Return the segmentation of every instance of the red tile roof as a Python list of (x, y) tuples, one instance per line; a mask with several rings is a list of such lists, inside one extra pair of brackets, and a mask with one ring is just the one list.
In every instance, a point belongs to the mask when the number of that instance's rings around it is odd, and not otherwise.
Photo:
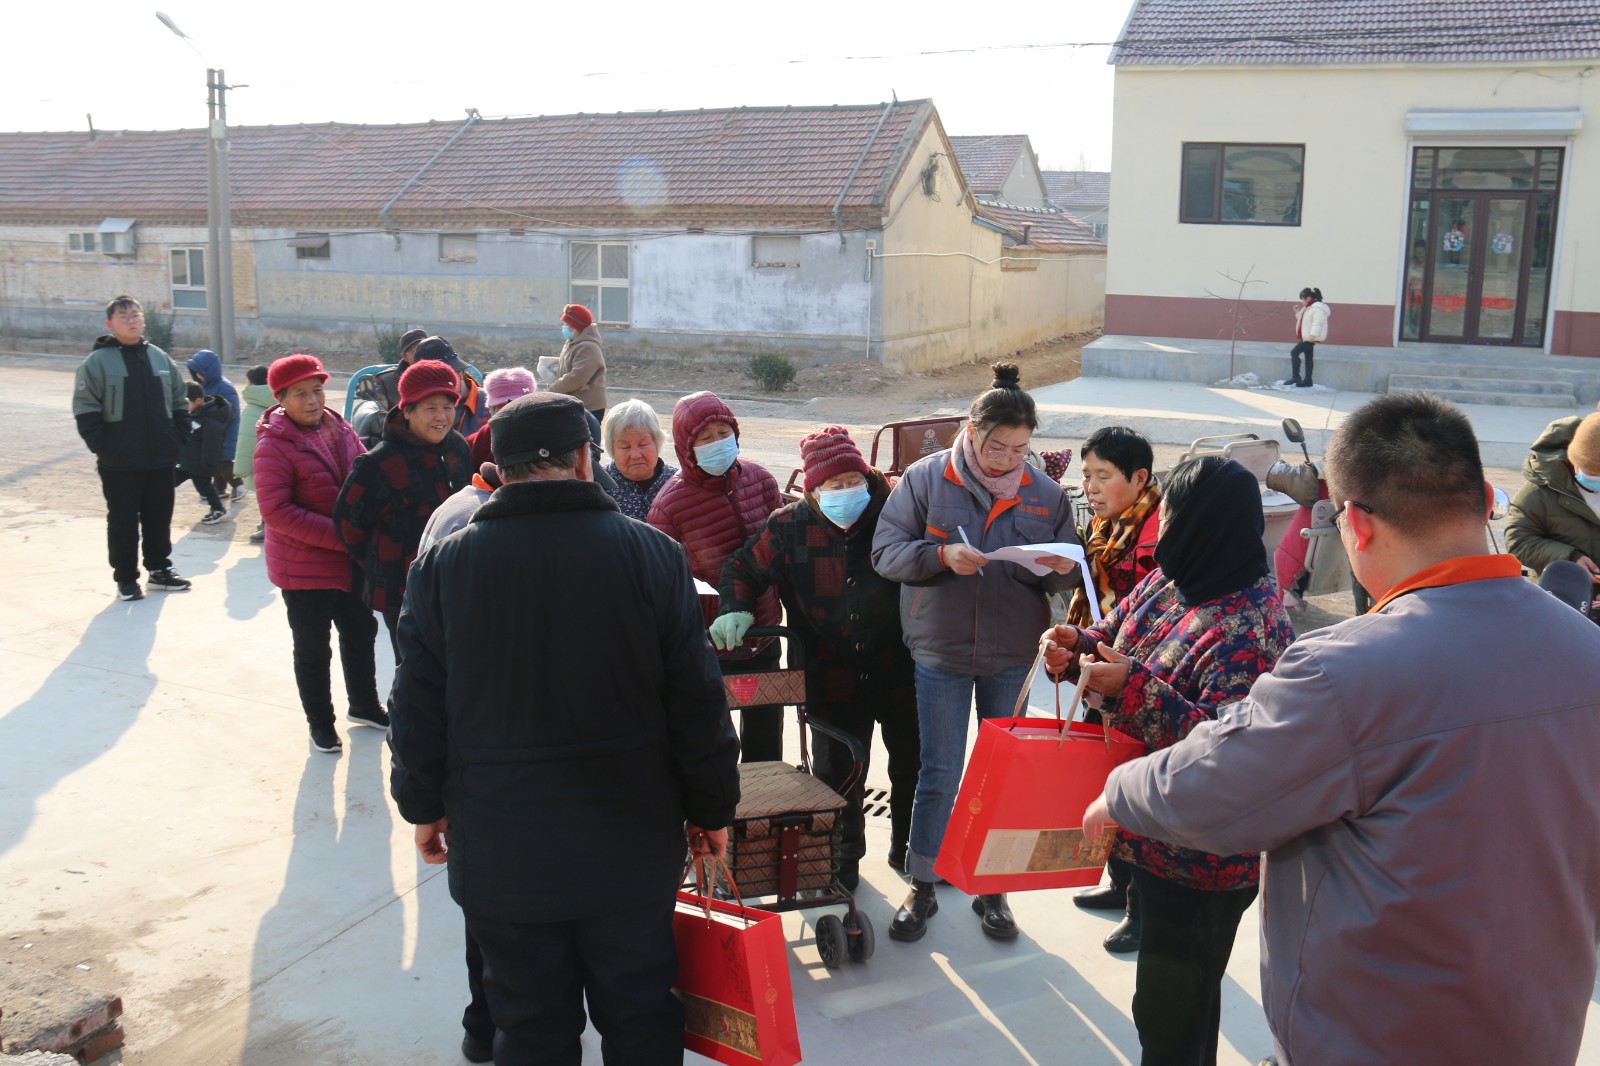
[(1021, 245), (1026, 231), (1026, 245), (1044, 251), (1070, 252), (1076, 251), (1105, 253), (1106, 243), (1095, 237), (1092, 227), (1069, 213), (1059, 210), (1020, 207), (981, 197), (978, 201), (978, 215), (1004, 228), (1013, 239)]
[[(890, 105), (712, 110), (503, 119), (475, 122), (408, 188), (389, 212), (395, 222), (536, 227), (542, 223), (646, 225), (746, 221), (831, 225), (833, 206), (849, 182), (840, 211), (862, 223), (878, 222), (889, 191), (917, 138), (936, 115), (930, 101), (907, 101)], [(232, 211), (236, 225), (377, 226), (383, 206), (462, 129), (460, 121), (389, 126), (305, 125), (230, 129)], [(81, 220), (121, 215), (149, 223), (204, 220), (206, 167), (203, 130), (107, 133), (0, 133), (0, 219)]]
[(1042, 175), (1049, 198), (1067, 212), (1099, 210), (1105, 208), (1109, 201), (1110, 172), (1089, 171), (1043, 171)]
[(1137, 0), (1111, 62), (1117, 65), (1279, 65), (1305, 63), (1349, 64), (1383, 62), (1493, 62), (1600, 58), (1600, 0)]
[(953, 136), (949, 139), (962, 172), (972, 190), (979, 194), (998, 194), (1019, 155), (1030, 150), (1027, 135), (979, 135), (975, 136)]

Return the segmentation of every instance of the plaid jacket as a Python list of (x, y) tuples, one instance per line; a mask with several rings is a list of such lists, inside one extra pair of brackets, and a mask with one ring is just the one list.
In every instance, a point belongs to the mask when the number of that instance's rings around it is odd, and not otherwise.
[(387, 417), (382, 441), (372, 450), (357, 457), (335, 505), (332, 517), (341, 540), (363, 570), (363, 601), (379, 612), (398, 609), (404, 592), (408, 568), (415, 557), (427, 519), (444, 500), (469, 483), (474, 471), (467, 442), (453, 430), (439, 445), (427, 445), (411, 432), (398, 406)]

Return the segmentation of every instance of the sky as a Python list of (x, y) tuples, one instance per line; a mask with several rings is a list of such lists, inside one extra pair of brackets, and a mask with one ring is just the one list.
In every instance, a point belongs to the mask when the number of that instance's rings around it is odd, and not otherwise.
[[(90, 119), (98, 130), (193, 128), (205, 122), (205, 67), (223, 67), (228, 78), (228, 124), (455, 122), (475, 107), (484, 117), (773, 105), (863, 104), (932, 97), (949, 135), (1027, 133), (1045, 169), (1108, 169), (1111, 163), (1112, 70), (1105, 62), (1131, 0), (1014, 0), (994, 19), (972, 4), (885, 5), (846, 0), (812, 0), (784, 6), (718, 1), (685, 5), (619, 0), (563, 10), (552, 5), (512, 4), (279, 0), (272, 4), (155, 0), (152, 6), (108, 0), (63, 0), (15, 6), (6, 14), (7, 61), (0, 69), (0, 130), (86, 130)], [(190, 39), (179, 39), (157, 19), (162, 10)]]

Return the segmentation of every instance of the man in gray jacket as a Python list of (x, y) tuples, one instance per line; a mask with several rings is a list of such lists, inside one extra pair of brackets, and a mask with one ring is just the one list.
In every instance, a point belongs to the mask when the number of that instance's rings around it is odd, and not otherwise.
[(1595, 976), (1600, 899), (1600, 790), (1593, 785), (1600, 748), (1600, 633), (1592, 623), (1522, 579), (1514, 557), (1483, 554), (1487, 492), (1475, 437), (1460, 410), (1429, 395), (1384, 395), (1350, 415), (1327, 449), (1330, 494), (1343, 505), (1338, 526), (1357, 578), (1369, 589), (1386, 590), (1370, 613), (1299, 639), (1249, 695), (1169, 749), (1118, 768), (1084, 818), (1086, 835), (1112, 821), (1132, 832), (1215, 853), (1266, 851), (1262, 899), (1262, 994), (1281, 1066), (1411, 1063), (1573, 1063), (1578, 1053)]

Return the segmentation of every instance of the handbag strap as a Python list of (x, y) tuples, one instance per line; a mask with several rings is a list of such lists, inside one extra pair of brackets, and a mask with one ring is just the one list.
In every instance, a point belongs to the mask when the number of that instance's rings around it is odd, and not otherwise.
[(1039, 644), (1038, 652), (1028, 673), (1021, 687), (1013, 712), (1012, 718), (1024, 717), (1026, 712), (1028, 698), (1033, 683), (1044, 661), (1046, 648), (1045, 643), (1042, 639)]
[(710, 902), (711, 893), (715, 886), (716, 874), (720, 871), (730, 890), (743, 918), (748, 918), (748, 909), (737, 886), (731, 870), (721, 856), (705, 856), (691, 855), (686, 863), (680, 883), (688, 884), (690, 870), (695, 869), (695, 894), (700, 899), (702, 909), (708, 921), (713, 917)]

